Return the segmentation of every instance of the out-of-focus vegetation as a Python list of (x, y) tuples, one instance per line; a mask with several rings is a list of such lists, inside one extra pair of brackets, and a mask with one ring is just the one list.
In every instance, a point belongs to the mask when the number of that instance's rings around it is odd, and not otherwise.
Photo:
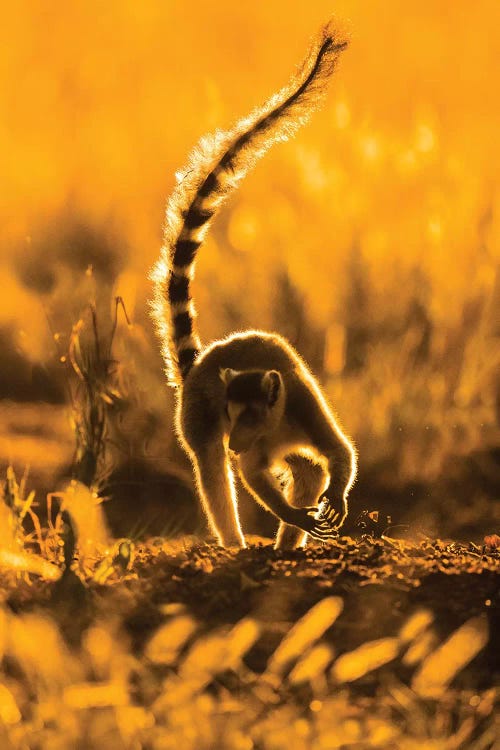
[[(3, 627), (8, 629), (5, 657), (23, 671), (23, 678), (6, 677), (0, 687), (2, 699), (0, 736), (6, 749), (24, 748), (34, 741), (40, 749), (79, 746), (100, 750), (108, 747), (198, 750), (281, 750), (289, 746), (302, 750), (314, 747), (332, 750), (349, 747), (448, 750), (463, 747), (493, 749), (498, 728), (492, 715), (498, 700), (494, 690), (442, 696), (443, 685), (424, 672), (432, 666), (427, 656), (414, 682), (433, 686), (429, 697), (425, 689), (412, 691), (394, 678), (386, 664), (405, 657), (411, 647), (396, 636), (369, 643), (333, 662), (335, 650), (314, 636), (300, 643), (288, 642), (291, 653), (285, 679), (271, 668), (260, 676), (247, 667), (243, 660), (260, 636), (259, 624), (249, 617), (232, 626), (206, 631), (188, 614), (167, 614), (163, 622), (146, 646), (142, 660), (130, 652), (129, 641), (116, 622), (100, 621), (86, 629), (79, 651), (70, 654), (55, 621), (38, 614), (4, 616)], [(352, 695), (350, 683), (375, 671), (381, 671), (390, 697), (381, 690), (369, 701)], [(454, 637), (468, 637), (469, 650), (481, 648), (484, 638), (480, 621), (470, 621)], [(317, 612), (310, 611), (297, 626), (311, 624)], [(46, 650), (33, 649), (32, 644), (43, 639)], [(319, 639), (329, 623), (318, 622)], [(331, 683), (337, 688), (334, 694), (328, 694)], [(298, 653), (297, 646), (306, 648), (305, 654)], [(453, 669), (464, 663), (453, 660)], [(29, 695), (37, 697), (28, 707)], [(28, 715), (22, 722), (22, 710)]]
[[(0, 740), (5, 750), (83, 748), (217, 750), (256, 750), (360, 748), (452, 750), (490, 750), (498, 747), (498, 692), (490, 682), (498, 664), (493, 631), (498, 623), (498, 537), (483, 545), (410, 544), (386, 537), (378, 540), (366, 535), (357, 545), (348, 537), (324, 547), (286, 553), (260, 545), (241, 552), (225, 551), (187, 539), (175, 544), (158, 538), (136, 546), (128, 539), (115, 540), (109, 535), (101, 504), (89, 489), (75, 481), (48, 499), (47, 523), (42, 525), (33, 509), (33, 496), (9, 468), (1, 501), (2, 535), (0, 542)], [(453, 606), (443, 601), (443, 592), (456, 582)], [(35, 530), (28, 532), (28, 510)]]
[[(332, 9), (352, 27), (352, 43), (337, 73), (326, 106), (294, 141), (269, 153), (223, 213), (201, 253), (194, 289), (205, 341), (242, 327), (275, 328), (289, 337), (320, 375), (346, 428), (360, 447), (361, 473), (355, 502), (365, 504), (367, 492), (376, 497), (370, 505), (418, 521), (428, 532), (474, 534), (491, 531), (498, 483), (500, 328), (498, 146), (498, 98), (494, 96), (497, 2), (423, 2), (407, 5), (339, 0)], [(115, 357), (130, 380), (132, 399), (112, 436), (116, 454), (108, 458), (121, 477), (119, 485), (172, 482), (167, 492), (176, 493), (190, 475), (170, 431), (172, 399), (166, 391), (147, 313), (147, 272), (159, 249), (164, 200), (188, 151), (202, 133), (230, 124), (280, 85), (303, 54), (310, 34), (332, 13), (331, 3), (171, 3), (75, 2), (65, 6), (23, 0), (6, 8), (2, 16), (0, 146), (2, 150), (1, 201), (0, 397), (21, 401), (64, 402), (65, 378), (58, 359), (68, 349), (73, 325), (90, 301), (101, 321), (103, 337), (110, 333), (114, 295), (121, 294), (135, 326), (117, 339)], [(69, 426), (57, 430), (24, 406), (17, 423), (7, 402), (0, 409), (0, 459), (31, 466), (32, 477), (48, 490), (47, 477), (67, 473), (71, 456)]]

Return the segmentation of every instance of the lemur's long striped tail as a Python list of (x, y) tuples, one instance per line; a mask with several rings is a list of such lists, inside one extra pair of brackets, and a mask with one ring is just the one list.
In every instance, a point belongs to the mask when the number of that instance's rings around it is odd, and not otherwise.
[(202, 348), (195, 321), (195, 310), (190, 295), (190, 282), (193, 275), (196, 253), (217, 211), (244, 176), (273, 143), (291, 137), (321, 102), (340, 53), (348, 44), (329, 24), (322, 29), (305, 60), (287, 86), (273, 96), (261, 107), (237, 123), (232, 130), (203, 137), (193, 151), (186, 168), (178, 175), (177, 185), (167, 204), (165, 235), (161, 256), (152, 273), (155, 290), (152, 310), (161, 341), (168, 379), (171, 385), (178, 385), (185, 379)]

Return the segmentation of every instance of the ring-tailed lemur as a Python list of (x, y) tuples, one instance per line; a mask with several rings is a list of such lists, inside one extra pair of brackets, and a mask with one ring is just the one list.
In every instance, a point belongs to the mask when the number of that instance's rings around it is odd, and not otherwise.
[[(340, 53), (347, 45), (328, 24), (322, 31), (305, 61), (289, 84), (229, 131), (202, 138), (190, 158), (167, 205), (165, 239), (161, 257), (152, 272), (155, 289), (153, 313), (161, 343), (169, 383), (177, 388), (176, 428), (180, 441), (191, 458), (202, 504), (221, 545), (244, 547), (245, 543), (239, 521), (232, 466), (236, 465), (243, 482), (254, 497), (281, 520), (276, 546), (296, 546), (305, 542), (306, 534), (320, 541), (335, 536), (347, 513), (347, 496), (356, 476), (356, 455), (353, 445), (340, 428), (313, 375), (290, 344), (278, 334), (255, 331), (238, 332), (203, 348), (197, 330), (190, 288), (197, 252), (217, 211), (253, 165), (273, 143), (290, 138), (321, 101)], [(274, 469), (287, 464), (293, 477), (292, 491), (283, 493)]]

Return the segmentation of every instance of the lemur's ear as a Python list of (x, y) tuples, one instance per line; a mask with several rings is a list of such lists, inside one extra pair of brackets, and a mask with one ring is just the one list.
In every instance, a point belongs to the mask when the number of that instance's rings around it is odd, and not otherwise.
[(275, 370), (271, 370), (266, 372), (263, 376), (261, 383), (262, 390), (266, 394), (268, 406), (272, 407), (276, 404), (282, 383), (281, 374)]
[(234, 378), (238, 372), (230, 368), (221, 368), (219, 371), (219, 376), (223, 383), (227, 386)]

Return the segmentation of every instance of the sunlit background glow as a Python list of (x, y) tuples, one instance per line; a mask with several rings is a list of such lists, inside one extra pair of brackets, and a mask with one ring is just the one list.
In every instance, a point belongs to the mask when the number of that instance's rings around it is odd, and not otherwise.
[[(359, 445), (362, 467), (382, 466), (380, 482), (435, 481), (456, 457), (490, 449), (498, 437), (499, 396), (496, 378), (500, 329), (498, 138), (499, 99), (496, 95), (498, 4), (495, 0), (405, 3), (347, 0), (195, 3), (76, 0), (65, 4), (22, 0), (4, 7), (1, 26), (0, 173), (0, 344), (5, 362), (0, 395), (21, 401), (61, 399), (51, 386), (75, 321), (92, 298), (106, 317), (114, 294), (121, 294), (133, 322), (133, 361), (124, 368), (140, 380), (143, 412), (136, 408), (133, 419), (147, 421), (143, 413), (162, 415), (161, 439), (150, 443), (148, 458), (176, 454), (169, 426), (171, 404), (164, 392), (160, 364), (147, 315), (148, 270), (158, 255), (165, 199), (191, 147), (204, 132), (229, 125), (284, 83), (319, 25), (334, 12), (351, 31), (351, 44), (336, 75), (325, 107), (293, 141), (274, 149), (247, 180), (219, 219), (200, 255), (195, 290), (204, 341), (244, 326), (276, 329), (290, 337), (321, 377), (347, 429)], [(1, 406), (0, 439), (4, 457), (43, 476), (72, 457), (69, 425), (37, 442), (36, 421), (27, 407), (15, 411), (23, 427), (12, 429), (12, 406)], [(434, 530), (439, 522), (431, 512), (428, 520)], [(50, 439), (57, 454), (45, 450)]]

